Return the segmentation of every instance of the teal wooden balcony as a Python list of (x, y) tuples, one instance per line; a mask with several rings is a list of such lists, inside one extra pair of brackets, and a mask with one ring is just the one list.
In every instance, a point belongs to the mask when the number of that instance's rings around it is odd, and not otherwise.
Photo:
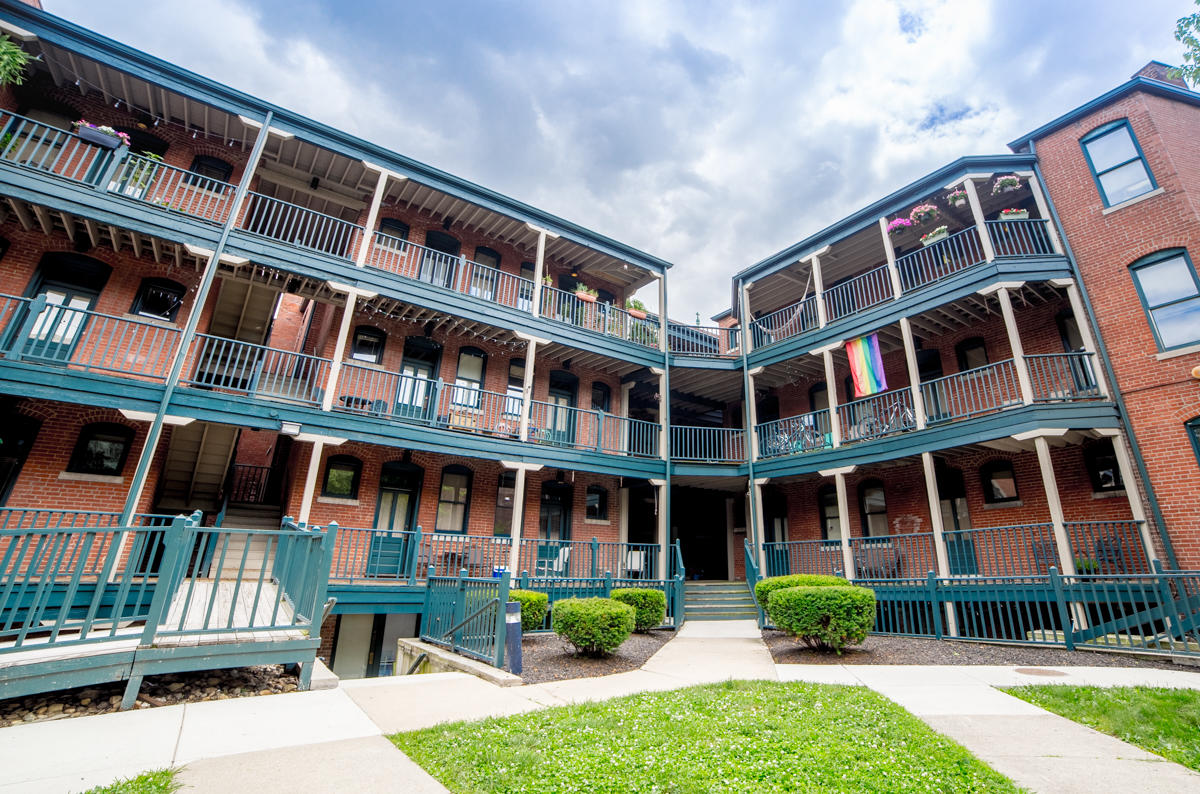
[(646, 348), (657, 349), (660, 343), (660, 321), (655, 317), (635, 318), (625, 310), (611, 304), (586, 300), (573, 293), (564, 291), (548, 285), (542, 285), (541, 317), (585, 329), (605, 336), (614, 337)]
[(741, 356), (740, 341), (740, 328), (727, 328), (715, 326), (694, 326), (677, 323), (668, 323), (668, 345), (670, 352), (678, 356), (708, 358), (736, 358)]
[(672, 460), (695, 463), (734, 464), (745, 463), (746, 456), (745, 432), (739, 428), (710, 427), (674, 425), (670, 427), (670, 450)]
[(832, 435), (830, 424), (830, 414), (827, 408), (791, 417), (761, 423), (756, 427), (759, 446), (758, 453), (759, 457), (774, 457), (833, 448)]
[(183, 383), (193, 387), (284, 400), (313, 406), (321, 404), (324, 386), (328, 379), (331, 362), (327, 359), (198, 333), (193, 340)]
[(337, 258), (351, 260), (356, 256), (364, 233), (363, 227), (357, 224), (255, 192), (250, 192), (237, 227), (244, 232)]

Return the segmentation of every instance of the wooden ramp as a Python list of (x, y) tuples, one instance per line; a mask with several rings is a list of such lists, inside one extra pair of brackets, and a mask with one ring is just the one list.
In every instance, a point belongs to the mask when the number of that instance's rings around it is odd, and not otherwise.
[(273, 641), (302, 638), (306, 634), (300, 629), (287, 629), (296, 623), (292, 605), (283, 596), (276, 583), (265, 581), (261, 583), (219, 579), (215, 580), (187, 580), (177, 588), (165, 618), (161, 624), (155, 638), (155, 645), (192, 645), (218, 642)]

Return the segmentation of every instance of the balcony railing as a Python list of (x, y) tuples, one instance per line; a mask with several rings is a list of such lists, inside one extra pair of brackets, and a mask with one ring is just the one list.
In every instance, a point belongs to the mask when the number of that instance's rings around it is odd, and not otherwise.
[(191, 386), (290, 401), (310, 405), (320, 405), (330, 366), (330, 360), (221, 337), (197, 334), (193, 342), (189, 374), (183, 382)]
[(1056, 254), (1048, 229), (1048, 221), (1043, 219), (1026, 219), (1022, 220), (989, 220), (985, 222), (997, 257), (1029, 257), (1050, 256)]
[(832, 447), (832, 439), (829, 410), (824, 409), (800, 415), (762, 423), (757, 426), (760, 458), (774, 457), (816, 451)]
[(113, 156), (113, 151), (84, 141), (74, 134), (12, 113), (0, 112), (0, 161), (18, 165), (58, 176), (66, 179), (91, 185), (97, 185)]
[(1066, 522), (1065, 526), (1074, 556), (1076, 572), (1081, 575), (1137, 574), (1150, 572), (1147, 554), (1140, 529), (1140, 522), (1131, 520), (1118, 521), (1090, 521)]
[(587, 410), (535, 400), (531, 404), (529, 438), (531, 442), (560, 447), (642, 457), (658, 457), (660, 425), (653, 422), (617, 416), (594, 410)]
[(671, 458), (675, 460), (714, 463), (740, 463), (746, 460), (745, 435), (743, 429), (731, 428), (672, 425), (670, 429)]
[(180, 212), (202, 220), (223, 225), (228, 218), (236, 189), (234, 185), (135, 154), (129, 154), (118, 167), (108, 187), (109, 192), (128, 197), (150, 205)]
[(756, 319), (752, 322), (754, 346), (761, 347), (793, 337), (818, 327), (819, 321), (816, 296), (812, 295), (798, 302)]
[(518, 572), (527, 572), (535, 578), (598, 578), (610, 573), (614, 579), (654, 579), (660, 550), (657, 544), (600, 542), (596, 539), (576, 541), (534, 538), (522, 538), (519, 547)]
[(658, 348), (660, 343), (660, 320), (653, 317), (635, 318), (625, 310), (611, 304), (581, 298), (575, 293), (562, 290), (543, 284), (541, 302), (541, 315), (546, 318), (620, 339), (648, 348)]
[(249, 192), (238, 226), (244, 231), (310, 250), (344, 259), (354, 259), (364, 229), (357, 224), (255, 192)]
[(855, 577), (863, 579), (887, 579), (924, 577), (928, 572), (937, 570), (933, 534), (930, 532), (866, 537), (852, 537), (848, 540), (855, 567)]
[(1080, 352), (1044, 355), (1030, 355), (1026, 357), (1035, 402), (1051, 402), (1093, 399), (1100, 396), (1099, 386), (1093, 370), (1091, 353)]
[(884, 392), (838, 406), (837, 410), (843, 443), (872, 440), (910, 430), (916, 429), (916, 417), (912, 405), (912, 392), (907, 387)]
[(731, 357), (740, 355), (739, 344), (740, 337), (738, 328), (726, 328), (714, 326), (692, 326), (676, 323), (669, 323), (668, 343), (670, 351), (679, 355), (705, 357)]
[(406, 278), (420, 280), (489, 302), (496, 303), (525, 311), (531, 311), (534, 283), (530, 280), (465, 258), (429, 248), (376, 231), (366, 264)]
[(272, 467), (267, 465), (238, 464), (234, 463), (231, 475), (229, 501), (237, 503), (252, 504), (266, 504), (273, 495), (271, 484)]
[(1052, 566), (1056, 567), (1060, 564), (1052, 524), (1045, 523), (955, 530), (948, 528), (943, 533), (947, 554), (950, 576), (1046, 575)]
[(1022, 397), (1014, 361), (1009, 359), (921, 383), (921, 390), (928, 422), (932, 424), (954, 421), (984, 414), (1022, 403)]
[(766, 566), (766, 576), (778, 576), (792, 574), (811, 574), (834, 575), (842, 571), (844, 565), (840, 540), (805, 540), (763, 543)]
[(0, 322), (4, 323), (0, 346), (9, 360), (23, 360), (92, 372), (113, 372), (144, 379), (160, 381), (164, 379), (179, 338), (179, 329), (150, 322), (118, 317), (80, 308), (48, 303), (45, 296), (29, 299), (0, 295)]
[(827, 316), (829, 322), (860, 312), (895, 298), (888, 266), (885, 264), (842, 282), (830, 286), (824, 293)]
[(973, 226), (955, 233), (943, 240), (918, 249), (898, 258), (896, 264), (900, 277), (903, 292), (907, 293), (933, 283), (955, 273), (982, 263), (985, 259), (977, 228)]

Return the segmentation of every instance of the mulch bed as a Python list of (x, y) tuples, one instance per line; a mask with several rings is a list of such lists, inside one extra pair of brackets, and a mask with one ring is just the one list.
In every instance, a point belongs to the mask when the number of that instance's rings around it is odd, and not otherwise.
[[(297, 675), (285, 673), (282, 664), (148, 676), (143, 681), (135, 708), (140, 709), (176, 704), (274, 694), (296, 691), (298, 684)], [(125, 687), (125, 682), (116, 682), (0, 700), (0, 727), (106, 713), (118, 711)]]
[(811, 650), (785, 633), (773, 630), (763, 630), (762, 635), (776, 663), (784, 664), (911, 665), (1000, 665), (1130, 667), (1166, 669), (1184, 669), (1166, 659), (1146, 659), (1127, 654), (1042, 647), (1032, 647), (971, 642), (874, 635), (868, 637), (863, 645), (844, 650), (841, 654)]
[(522, 640), (523, 669), (521, 677), (524, 682), (530, 684), (586, 677), (596, 677), (638, 669), (674, 635), (670, 630), (653, 630), (645, 634), (635, 633), (608, 657), (594, 658), (577, 655), (571, 645), (553, 633), (525, 634)]

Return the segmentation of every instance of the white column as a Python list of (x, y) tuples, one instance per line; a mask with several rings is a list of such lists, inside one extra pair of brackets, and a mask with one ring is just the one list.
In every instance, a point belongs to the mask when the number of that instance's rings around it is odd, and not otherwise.
[(902, 295), (902, 286), (896, 261), (895, 252), (887, 229), (888, 223), (886, 216), (879, 218), (879, 225), (887, 259), (887, 265), (893, 289), (893, 294), (895, 299), (899, 299)]
[(746, 353), (748, 354), (754, 350), (753, 325), (749, 310), (749, 291), (754, 282), (744, 282), (738, 291), (739, 311), (739, 321)]
[[(936, 471), (932, 454), (928, 452), (922, 452), (922, 462), (931, 519), (937, 571), (939, 578), (948, 578), (950, 574), (944, 536), (944, 525), (941, 510), (941, 502), (937, 484)], [(946, 603), (944, 617), (947, 635), (957, 635), (956, 615), (953, 604)]]
[(1129, 452), (1124, 434), (1119, 433), (1111, 437), (1115, 454), (1133, 519), (1139, 523), (1139, 530), (1146, 553), (1148, 562), (1153, 570), (1153, 562), (1159, 559), (1158, 553), (1153, 541), (1147, 516), (1144, 507), (1143, 496)]
[(1057, 547), (1061, 574), (1068, 576), (1075, 576), (1076, 572), (1071, 544), (1065, 528), (1065, 519), (1048, 444), (1044, 436), (1038, 436), (1034, 440), (1042, 480), (1052, 521), (1054, 535)]
[[(524, 510), (526, 483), (526, 466), (519, 465), (515, 467), (515, 475), (511, 530), (510, 534), (511, 544), (507, 569), (513, 577), (519, 575), (520, 552), (522, 532), (524, 519)], [(504, 468), (510, 468), (507, 463)]]
[(660, 336), (659, 343), (660, 351), (664, 353), (668, 352), (669, 342), (669, 320), (664, 309), (667, 305), (666, 286), (666, 278), (661, 274), (655, 274), (658, 280)]
[(519, 440), (523, 442), (528, 441), (533, 397), (532, 395), (535, 359), (538, 341), (532, 338), (526, 338), (527, 345), (522, 387), (522, 398), (521, 413), (519, 423)]
[(538, 234), (536, 249), (534, 276), (533, 298), (531, 304), (531, 313), (535, 316), (539, 316), (541, 312), (543, 279), (545, 268), (545, 250), (547, 238), (556, 238), (560, 235), (528, 223), (525, 226)]
[(755, 489), (754, 498), (754, 512), (753, 519), (756, 526), (752, 528), (755, 545), (755, 556), (757, 560), (760, 572), (765, 574), (766, 569), (765, 558), (765, 523), (763, 501), (762, 486), (768, 482), (770, 478), (756, 478), (751, 485)]
[(985, 221), (975, 185), (973, 180), (969, 178), (964, 180), (963, 185), (968, 195), (968, 200), (978, 233), (986, 261), (993, 261), (995, 257), (995, 251)]
[(664, 407), (669, 399), (669, 395), (665, 393), (667, 386), (666, 374), (663, 370), (656, 368), (650, 368), (651, 373), (658, 376), (659, 382), (658, 392), (660, 400), (659, 405), (660, 445), (660, 456), (663, 460), (667, 459), (669, 451), (669, 430), (667, 413)]
[(920, 382), (919, 368), (917, 364), (915, 344), (910, 321), (906, 317), (901, 317), (899, 323), (903, 339), (906, 362), (916, 421), (917, 430), (925, 429), (927, 422), (927, 417)]
[(353, 290), (346, 294), (345, 304), (339, 327), (335, 348), (332, 358), (324, 396), (322, 403), (322, 410), (327, 412), (331, 410), (342, 367), (345, 349), (356, 303), (357, 295)]
[(314, 441), (312, 448), (311, 455), (306, 475), (300, 510), (299, 509), (298, 522), (308, 524), (312, 506), (315, 496), (315, 489), (320, 467), (324, 446), (324, 441)]
[(825, 349), (822, 353), (824, 366), (827, 398), (829, 407), (830, 422), (832, 446), (836, 448), (842, 444), (842, 436), (838, 411), (838, 401), (834, 369), (831, 349)]
[(1022, 402), (1028, 405), (1033, 403), (1033, 391), (1027, 363), (1020, 338), (1010, 297), (1007, 287), (1000, 287), (997, 291), (997, 296), (1001, 309), (1022, 395)]
[(812, 272), (816, 291), (816, 300), (818, 320), (818, 326), (821, 328), (825, 327), (828, 321), (828, 315), (825, 301), (823, 272), (820, 263), (819, 256), (813, 255), (811, 259)]
[(669, 569), (669, 527), (667, 523), (666, 504), (666, 485), (665, 480), (651, 479), (650, 484), (656, 488), (656, 509), (657, 543), (659, 550), (659, 560), (657, 578), (666, 580)]
[(855, 570), (853, 554), (849, 543), (850, 537), (849, 507), (845, 474), (841, 472), (834, 473), (838, 510), (838, 514), (840, 529), (840, 545), (842, 554), (845, 577), (849, 580), (855, 579)]
[(618, 541), (621, 543), (629, 543), (629, 487), (619, 487), (618, 492), (619, 505), (618, 508)]
[(756, 397), (755, 376), (763, 371), (763, 367), (757, 367), (747, 373), (749, 390), (746, 396), (748, 419), (750, 426), (747, 430), (747, 439), (750, 445), (749, 457), (751, 461), (757, 461), (759, 457), (759, 450), (758, 423)]
[[(388, 171), (379, 168), (379, 173), (366, 220), (364, 224), (364, 230), (355, 261), (356, 267), (364, 267), (373, 239), (374, 231), (387, 181), (390, 175)], [(366, 164), (370, 168), (377, 167)], [(405, 178), (397, 176), (401, 179)]]
[(1031, 191), (1040, 217), (1045, 220), (1045, 228), (1056, 253), (1063, 255), (1065, 252), (1053, 221), (1039, 181), (1033, 172), (1024, 172), (1023, 174), (1027, 179)]
[(1110, 396), (1109, 386), (1100, 360), (1097, 346), (1078, 286), (1073, 279), (1067, 285), (1067, 292), (1072, 312), (1086, 352), (1093, 355), (1091, 367), (1101, 394), (1105, 396)]

